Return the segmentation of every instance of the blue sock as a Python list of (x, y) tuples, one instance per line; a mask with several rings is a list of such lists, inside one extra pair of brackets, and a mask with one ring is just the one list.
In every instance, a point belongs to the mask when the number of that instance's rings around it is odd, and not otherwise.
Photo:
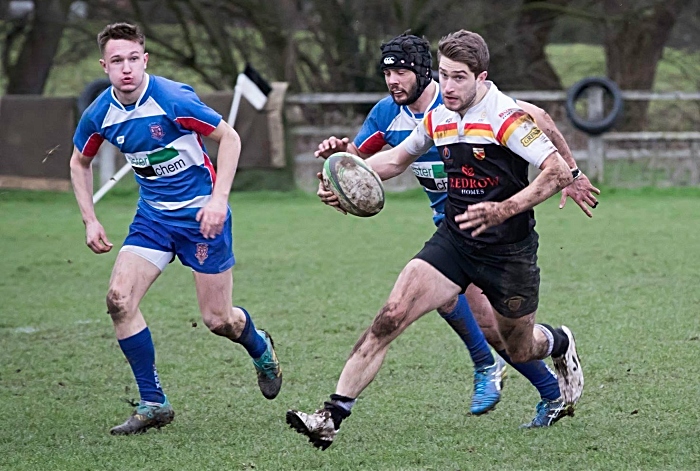
[(245, 309), (239, 306), (235, 306), (242, 310), (246, 318), (246, 324), (240, 336), (233, 341), (242, 345), (253, 359), (256, 359), (262, 356), (265, 352), (267, 348), (267, 344), (265, 340), (257, 331), (251, 317)]
[(461, 294), (455, 307), (450, 313), (444, 314), (440, 314), (447, 322), (463, 341), (469, 352), (476, 370), (477, 369), (493, 365), (495, 361), (483, 333), (479, 327), (473, 315), (465, 296)]
[(164, 403), (165, 397), (160, 384), (155, 364), (155, 351), (150, 331), (147, 326), (144, 330), (130, 337), (118, 341), (119, 345), (130, 365), (138, 386), (141, 400), (156, 403)]
[(505, 350), (497, 352), (504, 360), (533, 384), (537, 389), (542, 399), (552, 400), (560, 398), (561, 394), (556, 376), (548, 367), (544, 361), (540, 360), (535, 360), (524, 363), (513, 363)]

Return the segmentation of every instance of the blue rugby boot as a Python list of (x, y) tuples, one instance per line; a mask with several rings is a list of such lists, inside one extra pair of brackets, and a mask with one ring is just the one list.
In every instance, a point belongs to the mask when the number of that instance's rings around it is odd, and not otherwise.
[(552, 425), (562, 418), (568, 415), (574, 417), (574, 407), (566, 404), (566, 403), (562, 397), (554, 400), (543, 399), (536, 405), (536, 414), (532, 421), (529, 423), (521, 425), (520, 428), (528, 429), (535, 428), (548, 427)]
[(502, 384), (505, 370), (505, 361), (501, 358), (497, 356), (497, 360), (493, 365), (483, 368), (475, 370), (474, 375), (474, 390), (470, 410), (471, 415), (481, 415), (493, 410), (500, 400)]
[(171, 423), (175, 415), (174, 411), (166, 396), (163, 404), (159, 404), (145, 403), (141, 401), (129, 418), (122, 424), (114, 427), (110, 430), (110, 434), (115, 435), (131, 435), (144, 433), (151, 428), (160, 428)]
[(258, 329), (257, 332), (266, 340), (267, 348), (261, 357), (252, 360), (256, 369), (259, 387), (264, 397), (271, 400), (275, 398), (279, 393), (282, 383), (282, 374), (281, 367), (274, 348), (274, 344), (270, 335), (266, 331)]

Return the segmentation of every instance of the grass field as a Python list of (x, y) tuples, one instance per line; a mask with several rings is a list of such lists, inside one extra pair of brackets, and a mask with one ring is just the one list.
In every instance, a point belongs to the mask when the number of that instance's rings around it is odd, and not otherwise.
[[(129, 368), (116, 343), (103, 300), (116, 252), (97, 257), (86, 248), (78, 209), (71, 194), (0, 192), (0, 470), (106, 470), (129, 469), (170, 470), (331, 470), (542, 470), (700, 469), (700, 380), (697, 373), (700, 344), (700, 273), (698, 267), (700, 248), (699, 190), (607, 190), (591, 221), (571, 203), (560, 212), (555, 198), (537, 208), (542, 283), (539, 321), (555, 324), (566, 323), (576, 332), (587, 384), (575, 418), (566, 418), (551, 429), (524, 432), (517, 427), (531, 418), (538, 398), (533, 388), (511, 371), (497, 410), (479, 418), (467, 416), (473, 370), (458, 338), (434, 312), (420, 320), (395, 342), (376, 381), (364, 393), (331, 449), (321, 453), (284, 424), (287, 408), (315, 409), (331, 392), (349, 350), (384, 301), (400, 269), (433, 232), (425, 197), (417, 192), (389, 196), (386, 209), (372, 220), (346, 217), (319, 204), (314, 196), (297, 193), (237, 193), (232, 196), (236, 256), (234, 301), (250, 310), (258, 325), (273, 333), (284, 370), (284, 387), (276, 401), (266, 401), (258, 391), (253, 368), (243, 349), (209, 333), (199, 320), (191, 273), (177, 263), (168, 268), (141, 304), (156, 342), (160, 377), (178, 415), (171, 426), (136, 437), (111, 437), (108, 428), (124, 420), (132, 409), (125, 401), (139, 397)], [(119, 246), (133, 213), (135, 194), (108, 195), (98, 206), (98, 214), (113, 242)]]

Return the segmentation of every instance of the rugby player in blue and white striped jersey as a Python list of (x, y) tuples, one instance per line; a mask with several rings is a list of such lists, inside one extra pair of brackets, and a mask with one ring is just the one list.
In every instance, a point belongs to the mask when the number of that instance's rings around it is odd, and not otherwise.
[[(83, 113), (74, 136), (74, 148), (70, 164), (73, 187), (86, 229), (86, 244), (97, 254), (108, 253), (113, 247), (96, 215), (92, 198), (93, 182), (92, 161), (104, 139), (119, 148), (133, 168), (140, 192), (136, 214), (114, 265), (106, 301), (120, 347), (130, 364), (139, 388), (140, 404), (126, 422), (111, 429), (113, 435), (139, 434), (153, 427), (159, 428), (173, 421), (174, 411), (162, 389), (155, 364), (155, 353), (151, 334), (139, 307), (142, 298), (162, 271), (175, 256), (193, 271), (198, 301), (203, 321), (212, 332), (242, 345), (253, 360), (262, 394), (269, 399), (276, 397), (281, 387), (282, 374), (270, 336), (265, 331), (256, 329), (247, 311), (240, 307), (232, 307), (232, 268), (235, 262), (232, 246), (232, 224), (228, 198), (240, 155), (240, 137), (216, 112), (202, 103), (190, 86), (145, 73), (149, 57), (145, 50), (145, 37), (139, 27), (125, 23), (107, 25), (97, 38), (101, 54), (100, 63), (112, 84)], [(201, 136), (208, 136), (219, 143), (217, 174), (203, 144)]]

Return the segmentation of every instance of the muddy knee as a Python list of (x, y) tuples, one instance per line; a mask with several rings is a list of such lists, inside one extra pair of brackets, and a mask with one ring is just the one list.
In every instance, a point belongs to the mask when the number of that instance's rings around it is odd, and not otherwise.
[(128, 297), (125, 295), (114, 289), (109, 289), (106, 299), (107, 308), (107, 312), (111, 317), (114, 324), (118, 324), (124, 322), (127, 317), (128, 311)]
[(399, 309), (397, 303), (388, 303), (383, 307), (375, 318), (371, 326), (370, 331), (374, 336), (380, 339), (393, 338), (400, 333), (403, 319), (404, 319), (406, 314), (404, 310)]
[(245, 316), (241, 319), (234, 319), (226, 313), (209, 313), (207, 314), (203, 314), (203, 321), (212, 333), (234, 340), (238, 339), (242, 333), (246, 323)]
[(456, 307), (458, 302), (458, 297), (456, 296), (443, 305), (439, 307), (438, 308), (437, 310), (439, 314), (443, 316), (452, 313)]

